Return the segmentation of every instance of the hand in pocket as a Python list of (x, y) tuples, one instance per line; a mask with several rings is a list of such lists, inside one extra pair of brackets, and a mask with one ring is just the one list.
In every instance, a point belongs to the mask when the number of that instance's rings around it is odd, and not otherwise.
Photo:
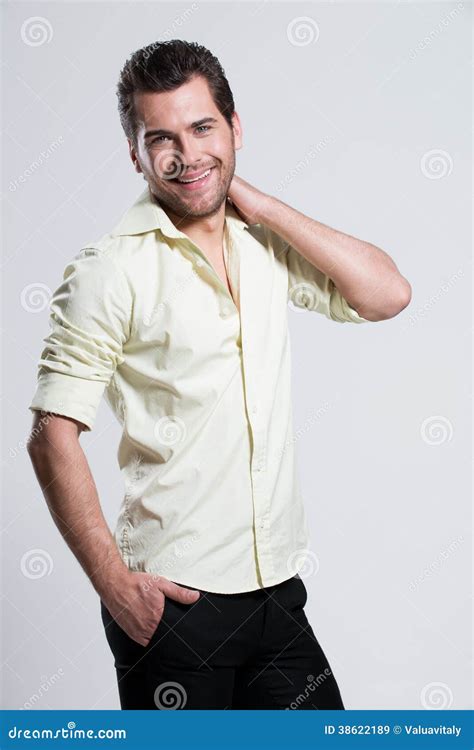
[(113, 618), (129, 637), (143, 646), (147, 646), (160, 623), (165, 607), (166, 597), (183, 604), (192, 604), (198, 600), (200, 592), (179, 585), (164, 577), (144, 572), (137, 572), (126, 569), (120, 577), (101, 598)]

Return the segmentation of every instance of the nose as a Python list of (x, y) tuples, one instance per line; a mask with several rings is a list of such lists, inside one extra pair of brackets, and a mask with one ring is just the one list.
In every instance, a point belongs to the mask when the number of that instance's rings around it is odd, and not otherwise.
[(199, 163), (201, 160), (201, 154), (197, 142), (191, 137), (187, 138), (182, 138), (178, 147), (180, 154), (180, 165), (183, 172), (187, 169), (199, 167)]

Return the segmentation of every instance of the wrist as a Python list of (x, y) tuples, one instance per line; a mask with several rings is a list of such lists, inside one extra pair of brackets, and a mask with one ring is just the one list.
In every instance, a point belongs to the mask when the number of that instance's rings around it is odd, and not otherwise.
[(272, 228), (272, 224), (274, 217), (278, 215), (279, 205), (281, 209), (281, 202), (276, 198), (268, 194), (262, 194), (262, 197), (259, 202), (258, 221)]
[(115, 591), (123, 589), (125, 582), (131, 572), (120, 557), (104, 564), (91, 576), (91, 580), (94, 587), (100, 598), (104, 600), (115, 593)]

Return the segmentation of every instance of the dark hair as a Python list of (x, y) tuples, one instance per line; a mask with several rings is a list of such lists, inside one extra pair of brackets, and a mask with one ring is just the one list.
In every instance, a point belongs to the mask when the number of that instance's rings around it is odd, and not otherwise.
[(232, 128), (232, 115), (235, 109), (233, 95), (220, 62), (208, 49), (196, 43), (176, 39), (153, 43), (134, 52), (128, 59), (122, 69), (117, 87), (118, 106), (121, 123), (126, 136), (136, 145), (136, 135), (137, 125), (133, 99), (134, 91), (155, 92), (171, 91), (198, 75), (202, 76), (207, 80), (215, 105)]

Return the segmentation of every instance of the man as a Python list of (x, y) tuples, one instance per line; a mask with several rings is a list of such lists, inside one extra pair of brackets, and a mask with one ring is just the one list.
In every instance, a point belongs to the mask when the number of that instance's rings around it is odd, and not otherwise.
[[(122, 709), (344, 708), (336, 679), (304, 613), (307, 591), (299, 574), (308, 553), (308, 532), (294, 463), (287, 304), (322, 313), (333, 321), (361, 323), (393, 318), (410, 302), (410, 286), (386, 252), (307, 217), (235, 176), (235, 151), (242, 147), (242, 128), (223, 69), (211, 52), (196, 44), (175, 40), (151, 45), (133, 54), (122, 70), (118, 88), (120, 118), (136, 171), (142, 174), (148, 187), (111, 232), (82, 250), (65, 268), (63, 281), (51, 299), (51, 331), (40, 359), (37, 388), (29, 408), (36, 413), (28, 452), (56, 524), (98, 592), (106, 635), (114, 657)], [(125, 494), (114, 535), (110, 532), (101, 511), (95, 484), (78, 439), (82, 431), (92, 429), (99, 400), (103, 394), (124, 427), (117, 457), (125, 479)]]

